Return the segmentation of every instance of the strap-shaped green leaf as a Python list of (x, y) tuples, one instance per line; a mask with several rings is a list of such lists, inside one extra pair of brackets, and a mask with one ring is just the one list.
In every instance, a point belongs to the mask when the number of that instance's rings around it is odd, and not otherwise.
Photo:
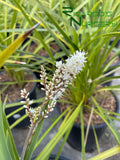
[(116, 154), (120, 153), (120, 146), (115, 146), (117, 147), (114, 147), (100, 154), (98, 154), (98, 155), (91, 158), (88, 160), (101, 160), (102, 159), (103, 160), (107, 158), (111, 157)]
[(67, 131), (69, 128), (70, 130), (71, 125), (75, 120), (79, 113), (81, 106), (83, 102), (81, 102), (76, 109), (72, 114), (68, 120), (66, 122), (58, 131), (56, 134), (46, 146), (38, 156), (36, 159), (36, 160), (43, 159), (41, 160), (46, 160), (46, 159), (56, 145), (61, 138)]
[(0, 68), (9, 57), (20, 45), (27, 37), (39, 24), (38, 22), (38, 24), (34, 26), (28, 31), (26, 33), (19, 37), (11, 44), (1, 53), (0, 54)]
[(16, 159), (17, 160), (19, 159), (15, 146), (12, 136), (11, 132), (9, 128), (9, 127), (4, 111), (4, 105), (3, 107), (1, 100), (0, 102), (0, 159), (3, 160), (12, 160)]

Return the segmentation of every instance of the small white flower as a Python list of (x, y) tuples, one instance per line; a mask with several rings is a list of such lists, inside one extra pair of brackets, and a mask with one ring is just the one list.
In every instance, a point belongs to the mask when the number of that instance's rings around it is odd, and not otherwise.
[(29, 103), (30, 106), (33, 102), (33, 100), (30, 100)]
[(63, 80), (67, 80), (72, 78), (71, 77), (69, 73), (67, 72), (66, 71), (63, 77)]
[(42, 116), (44, 116), (44, 112), (42, 110)]
[(27, 108), (27, 105), (22, 106), (25, 108)]
[(46, 109), (45, 112), (46, 113), (48, 114), (49, 113)]
[(27, 98), (27, 101), (30, 101), (30, 98), (25, 97)]
[(42, 88), (40, 89), (44, 91), (45, 89), (46, 88)]
[(23, 92), (26, 93), (27, 93), (26, 89), (24, 87)]
[(48, 118), (48, 115), (45, 115), (44, 118)]
[(21, 103), (25, 103), (25, 101), (21, 101)]
[(51, 108), (50, 104), (49, 106), (48, 104), (48, 108)]
[(60, 62), (56, 62), (56, 66), (57, 68), (61, 68), (63, 64), (62, 65), (62, 61), (58, 61)]
[(21, 94), (25, 93), (23, 92), (25, 91), (21, 90)]
[(92, 83), (92, 79), (88, 79), (88, 83)]
[(30, 111), (33, 115), (35, 113), (35, 109), (34, 108), (30, 108)]
[(60, 90), (55, 96), (55, 97), (52, 98), (54, 99), (58, 99), (62, 96), (62, 92)]
[(25, 95), (28, 97), (29, 96), (29, 92)]
[[(65, 88), (61, 88), (61, 92), (64, 93), (65, 92)], [(62, 94), (61, 95), (62, 97)]]
[(55, 109), (53, 108), (51, 108), (50, 111), (51, 112)]
[(22, 90), (21, 91), (21, 97), (23, 98), (27, 98), (29, 94), (29, 91), (28, 94), (25, 88)]

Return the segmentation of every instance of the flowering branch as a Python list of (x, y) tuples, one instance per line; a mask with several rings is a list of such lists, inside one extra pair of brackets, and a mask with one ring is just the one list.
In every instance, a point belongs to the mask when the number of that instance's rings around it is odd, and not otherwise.
[[(77, 51), (75, 53), (69, 57), (66, 61), (66, 63), (62, 63), (62, 61), (56, 62), (56, 69), (52, 79), (48, 84), (47, 81), (47, 75), (45, 70), (43, 66), (41, 66), (41, 72), (40, 76), (42, 81), (41, 84), (45, 87), (41, 89), (44, 90), (46, 95), (45, 99), (41, 106), (36, 109), (31, 108), (29, 107), (30, 103), (28, 96), (29, 94), (24, 90), (21, 91), (21, 95), (24, 99), (25, 98), (26, 105), (24, 107), (26, 108), (26, 112), (28, 115), (30, 119), (31, 125), (26, 141), (23, 150), (21, 160), (23, 160), (28, 146), (30, 142), (33, 132), (38, 124), (39, 123), (40, 123), (43, 118), (47, 118), (49, 113), (53, 111), (56, 103), (58, 98), (59, 100), (63, 94), (64, 93), (67, 86), (72, 83), (73, 79), (77, 77), (76, 76), (83, 68), (86, 61), (85, 52)], [(47, 110), (46, 108), (46, 104), (48, 103)]]

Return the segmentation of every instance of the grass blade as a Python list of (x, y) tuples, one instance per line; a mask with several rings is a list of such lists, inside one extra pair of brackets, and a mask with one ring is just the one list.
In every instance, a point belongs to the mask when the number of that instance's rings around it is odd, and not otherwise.
[(91, 158), (88, 160), (102, 160), (100, 159), (105, 160), (107, 158), (111, 157), (116, 154), (120, 153), (120, 146), (115, 146), (117, 147), (114, 147), (102, 153), (98, 154), (98, 155)]
[(28, 31), (23, 35), (19, 37), (11, 44), (1, 53), (0, 54), (0, 68), (9, 57), (20, 45), (27, 37), (39, 24), (38, 22), (38, 24), (34, 26)]

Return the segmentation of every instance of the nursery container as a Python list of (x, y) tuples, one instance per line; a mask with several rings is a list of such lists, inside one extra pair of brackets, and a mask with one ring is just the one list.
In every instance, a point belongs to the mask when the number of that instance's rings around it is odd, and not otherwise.
[[(75, 149), (81, 151), (81, 128), (80, 124), (74, 123), (74, 124), (68, 137), (67, 142)], [(90, 126), (88, 137), (85, 150), (86, 152), (90, 152), (94, 150), (96, 147), (96, 143), (93, 130), (92, 126)], [(101, 124), (95, 125), (94, 126), (98, 140), (99, 140), (102, 135), (107, 127), (106, 123)], [(115, 97), (116, 103), (116, 111), (118, 114), (119, 110), (119, 101), (115, 94), (112, 91), (113, 96)], [(86, 135), (87, 126), (84, 126), (84, 132)], [(57, 107), (60, 113), (61, 113), (60, 109)]]
[[(81, 151), (81, 131), (80, 124), (74, 123), (74, 124), (67, 140), (68, 143), (74, 148)], [(93, 130), (92, 126), (90, 126), (88, 137), (85, 150), (86, 152), (90, 152), (94, 150), (96, 147), (96, 143)], [(94, 126), (98, 140), (99, 140), (102, 135), (107, 127), (106, 123), (101, 124), (95, 125)], [(119, 110), (119, 101), (115, 94), (113, 93), (114, 98), (115, 96), (116, 104), (116, 111), (118, 114)], [(87, 126), (84, 126), (84, 133), (86, 133)]]
[[(56, 155), (50, 155), (49, 160), (55, 160)], [(62, 156), (61, 156), (57, 159), (60, 160), (70, 160), (66, 158)]]

